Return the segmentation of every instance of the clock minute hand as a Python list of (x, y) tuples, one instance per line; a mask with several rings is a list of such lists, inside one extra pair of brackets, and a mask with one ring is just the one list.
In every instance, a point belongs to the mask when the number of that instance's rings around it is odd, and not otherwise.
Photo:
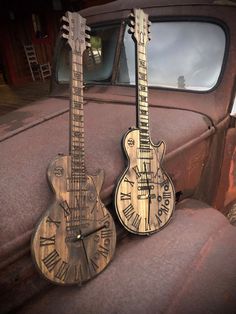
[(151, 196), (149, 182), (147, 175), (147, 171), (146, 164), (144, 161), (144, 165), (146, 178), (148, 190), (148, 224), (150, 224), (150, 210)]
[(87, 237), (107, 227), (104, 225), (102, 226), (101, 226), (93, 230), (83, 234), (83, 233), (78, 234), (76, 238), (76, 240), (82, 240)]

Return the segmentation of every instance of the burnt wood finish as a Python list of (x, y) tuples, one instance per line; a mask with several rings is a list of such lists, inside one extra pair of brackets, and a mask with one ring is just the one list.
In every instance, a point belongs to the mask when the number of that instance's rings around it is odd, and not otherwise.
[(134, 13), (131, 13), (130, 22), (131, 26), (129, 30), (135, 42), (136, 60), (136, 77), (137, 127), (132, 129), (126, 133), (123, 139), (123, 148), (128, 160), (128, 166), (121, 177), (116, 188), (115, 199), (115, 205), (118, 216), (124, 227), (130, 232), (141, 235), (148, 235), (157, 231), (164, 227), (170, 220), (173, 213), (175, 200), (174, 188), (171, 179), (163, 169), (161, 164), (165, 151), (165, 144), (162, 140), (155, 146), (150, 139), (149, 128), (148, 99), (147, 64), (146, 47), (149, 37), (150, 22), (148, 20), (148, 15), (144, 13), (142, 9), (134, 9)]
[(57, 284), (81, 284), (99, 274), (109, 263), (114, 255), (116, 242), (116, 230), (112, 217), (101, 201), (99, 196), (104, 178), (104, 172), (100, 171), (95, 175), (88, 175), (85, 166), (84, 135), (83, 85), (83, 76), (82, 57), (84, 51), (89, 44), (85, 41), (90, 37), (87, 33), (89, 28), (86, 24), (86, 20), (77, 13), (67, 12), (63, 19), (64, 23), (62, 37), (66, 38), (72, 50), (71, 67), (71, 94), (70, 117), (70, 156), (61, 156), (55, 159), (49, 166), (47, 173), (49, 182), (55, 194), (55, 201), (43, 216), (36, 229), (32, 239), (32, 253), (38, 269), (44, 277)]

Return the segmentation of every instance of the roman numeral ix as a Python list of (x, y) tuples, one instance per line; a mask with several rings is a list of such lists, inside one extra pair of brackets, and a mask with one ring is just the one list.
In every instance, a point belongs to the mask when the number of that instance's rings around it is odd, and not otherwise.
[(55, 245), (55, 235), (54, 235), (50, 237), (40, 237), (40, 247), (42, 246), (46, 246)]

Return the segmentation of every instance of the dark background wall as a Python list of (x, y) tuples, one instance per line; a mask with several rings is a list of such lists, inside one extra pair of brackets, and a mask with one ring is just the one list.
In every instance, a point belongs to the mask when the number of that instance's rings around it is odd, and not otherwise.
[(48, 0), (37, 0), (33, 1), (25, 0), (0, 0), (0, 79), (10, 85), (19, 85), (32, 80), (24, 49), (24, 45), (32, 44), (34, 45), (39, 63), (51, 62), (56, 38), (59, 31), (60, 19), (66, 10), (75, 11), (91, 6), (111, 2), (108, 0)]

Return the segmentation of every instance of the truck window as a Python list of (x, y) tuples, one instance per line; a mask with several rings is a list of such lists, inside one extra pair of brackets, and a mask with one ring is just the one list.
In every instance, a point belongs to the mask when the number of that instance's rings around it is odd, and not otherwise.
[[(109, 26), (93, 28), (91, 31), (91, 37), (90, 41), (91, 45), (91, 48), (86, 49), (83, 56), (84, 58), (84, 80), (88, 83), (105, 82), (109, 82), (111, 78), (116, 48), (118, 36), (120, 25), (116, 25), (114, 26)], [(57, 60), (57, 71), (56, 71), (58, 83), (68, 83), (70, 76), (70, 47), (63, 41), (60, 48), (59, 53)]]
[[(226, 38), (225, 33), (219, 25), (206, 22), (153, 22), (151, 26), (151, 40), (147, 45), (148, 69), (148, 77), (149, 85), (168, 88), (204, 91), (212, 89), (216, 84), (220, 75), (222, 67), (226, 43)], [(135, 84), (135, 72), (134, 45), (127, 28), (125, 34), (122, 48), (118, 78), (118, 82), (122, 84)]]

